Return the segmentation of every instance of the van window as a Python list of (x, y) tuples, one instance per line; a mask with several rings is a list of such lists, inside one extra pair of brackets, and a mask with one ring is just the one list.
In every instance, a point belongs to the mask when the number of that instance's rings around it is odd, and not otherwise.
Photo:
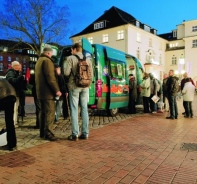
[(126, 69), (125, 71), (125, 65), (126, 64), (115, 61), (110, 61), (110, 66), (111, 76), (114, 78), (125, 78), (126, 74), (125, 73)]

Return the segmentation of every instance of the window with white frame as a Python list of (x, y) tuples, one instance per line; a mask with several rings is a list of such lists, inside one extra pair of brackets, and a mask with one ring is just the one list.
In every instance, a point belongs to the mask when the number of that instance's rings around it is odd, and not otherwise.
[(104, 28), (105, 26), (104, 22), (103, 21), (101, 22), (95, 23), (94, 26), (94, 30)]
[(0, 58), (0, 61), (3, 61), (3, 56), (1, 54)]
[(136, 21), (136, 27), (140, 27), (140, 22), (138, 21)]
[(12, 60), (10, 56), (8, 56), (8, 62), (12, 62), (10, 61)]
[(0, 63), (0, 71), (3, 71), (3, 63)]
[(173, 30), (173, 38), (177, 37), (177, 30)]
[(108, 34), (103, 34), (103, 43), (109, 42), (108, 41)]
[(192, 47), (197, 47), (197, 40), (193, 40), (192, 43)]
[(88, 37), (88, 41), (92, 44), (93, 44), (93, 37)]
[(197, 30), (197, 26), (193, 26), (192, 28), (192, 32), (196, 32)]
[(150, 27), (145, 25), (144, 26), (144, 30), (148, 32), (150, 32)]
[(172, 65), (176, 65), (177, 63), (177, 57), (173, 55), (172, 58)]
[(137, 35), (137, 42), (141, 42), (141, 36), (138, 32)]
[(117, 31), (117, 40), (125, 39), (124, 38), (124, 30), (119, 30), (121, 31)]

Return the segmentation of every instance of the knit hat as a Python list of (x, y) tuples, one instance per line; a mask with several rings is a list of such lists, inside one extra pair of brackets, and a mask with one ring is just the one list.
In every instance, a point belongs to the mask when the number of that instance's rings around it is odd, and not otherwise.
[(21, 64), (17, 61), (13, 61), (11, 64), (12, 67), (16, 65), (20, 65)]

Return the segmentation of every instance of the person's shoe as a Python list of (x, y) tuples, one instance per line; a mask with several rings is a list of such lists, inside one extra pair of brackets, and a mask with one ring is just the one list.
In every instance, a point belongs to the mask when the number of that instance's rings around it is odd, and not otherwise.
[(185, 115), (185, 116), (183, 117), (188, 118), (190, 117)]
[(168, 117), (166, 117), (166, 119), (170, 119), (174, 120), (175, 118), (170, 116)]
[(79, 137), (79, 139), (87, 140), (88, 138), (88, 136), (83, 134), (82, 133)]
[(158, 112), (154, 111), (152, 113), (154, 114)]
[(175, 116), (175, 119), (178, 119), (178, 116)]
[(8, 150), (11, 151), (16, 151), (17, 149), (17, 147), (11, 147), (13, 148), (8, 147)]
[(185, 112), (183, 112), (182, 115), (185, 115)]
[(47, 134), (47, 136), (46, 134), (44, 138), (46, 139), (44, 140), (55, 141), (59, 139), (52, 134)]
[(73, 141), (78, 141), (78, 136), (76, 135), (70, 135), (69, 137), (68, 135), (68, 140)]

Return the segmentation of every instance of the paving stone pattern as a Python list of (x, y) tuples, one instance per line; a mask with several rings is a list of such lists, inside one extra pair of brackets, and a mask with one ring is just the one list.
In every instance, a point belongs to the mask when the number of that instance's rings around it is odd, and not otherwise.
[[(56, 142), (50, 142), (39, 138), (38, 131), (33, 129), (35, 122), (34, 110), (28, 113), (20, 127), (16, 128), (18, 143), (18, 151), (10, 152), (0, 150), (0, 183), (4, 184), (13, 183), (29, 184), (32, 183), (38, 184), (43, 183), (60, 183), (64, 184), (77, 183), (81, 184), (92, 183), (98, 184), (102, 183), (109, 184), (113, 184), (117, 183), (124, 184), (132, 183), (137, 184), (145, 183), (150, 184), (177, 183), (192, 184), (197, 183), (197, 152), (189, 149), (182, 149), (183, 145), (188, 143), (197, 144), (197, 96), (195, 96), (194, 107), (194, 118), (184, 118), (182, 114), (183, 110), (181, 98), (178, 102), (179, 108), (179, 118), (176, 120), (165, 119), (168, 113), (147, 114), (139, 113), (135, 115), (130, 115), (121, 113), (116, 117), (110, 117), (100, 111), (90, 117), (90, 136), (88, 140), (70, 141), (66, 140), (71, 128), (69, 120), (65, 120), (61, 119), (59, 125), (54, 125), (55, 134), (59, 136), (60, 140)], [(3, 116), (1, 112), (0, 117), (0, 127), (3, 127)]]

